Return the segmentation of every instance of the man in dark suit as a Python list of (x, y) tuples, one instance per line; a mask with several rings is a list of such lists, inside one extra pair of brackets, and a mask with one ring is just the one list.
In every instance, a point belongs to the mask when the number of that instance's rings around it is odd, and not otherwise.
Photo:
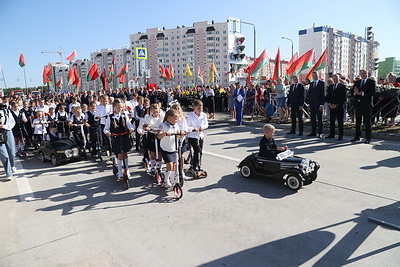
[(291, 118), (292, 124), (291, 131), (287, 134), (295, 134), (296, 132), (296, 120), (298, 120), (299, 124), (299, 132), (298, 136), (302, 136), (303, 134), (303, 116), (304, 94), (304, 85), (298, 82), (298, 77), (294, 75), (294, 80), (292, 86), (290, 87), (290, 91), (288, 97), (288, 104), (291, 108)]
[(361, 122), (364, 121), (366, 134), (366, 138), (365, 143), (369, 144), (371, 140), (371, 134), (372, 130), (371, 125), (371, 114), (373, 97), (375, 94), (376, 88), (376, 84), (374, 80), (368, 79), (367, 70), (360, 70), (360, 75), (361, 79), (354, 84), (355, 107), (356, 115), (356, 126), (355, 137), (350, 141), (354, 142), (359, 141), (361, 136)]
[(338, 140), (343, 140), (344, 119), (344, 115), (346, 100), (346, 86), (339, 82), (339, 76), (336, 74), (332, 76), (333, 84), (328, 87), (326, 98), (326, 102), (328, 103), (330, 115), (330, 134), (326, 138), (335, 138), (335, 121), (337, 120), (338, 124), (339, 134)]
[[(320, 80), (319, 81), (319, 76), (317, 72), (312, 73), (313, 82), (309, 84), (308, 97), (312, 129), (311, 133), (306, 136), (318, 136), (322, 139), (323, 125), (322, 114), (323, 114), (325, 98), (325, 82)], [(316, 128), (318, 124), (318, 129)]]

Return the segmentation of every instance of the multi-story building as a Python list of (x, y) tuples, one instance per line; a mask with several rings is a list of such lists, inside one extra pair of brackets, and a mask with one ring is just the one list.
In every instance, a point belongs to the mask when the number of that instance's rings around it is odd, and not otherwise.
[[(240, 20), (236, 19), (228, 19), (228, 21), (219, 23), (205, 21), (201, 22), (195, 22), (191, 27), (179, 26), (173, 29), (157, 28), (147, 29), (146, 32), (140, 32), (130, 35), (130, 44), (132, 53), (133, 75), (139, 78), (139, 84), (143, 85), (147, 81), (160, 84), (166, 87), (171, 87), (179, 85), (186, 86), (194, 84), (201, 84), (197, 76), (199, 70), (203, 73), (204, 77), (205, 83), (209, 85), (210, 74), (209, 70), (213, 60), (219, 74), (214, 83), (224, 86), (226, 86), (235, 79), (229, 72), (235, 68), (234, 64), (239, 64), (244, 59), (244, 54), (240, 54), (245, 47), (241, 45), (239, 53), (234, 51), (243, 43), (237, 44), (238, 38), (244, 38), (240, 31)], [(175, 76), (174, 80), (164, 82), (160, 73), (159, 66), (168, 67), (172, 64)], [(147, 48), (148, 58), (141, 60), (136, 58), (135, 52), (137, 47), (142, 47)], [(193, 75), (187, 78), (185, 70), (188, 64)]]
[[(331, 73), (340, 73), (352, 80), (359, 74), (360, 69), (365, 69), (369, 71), (371, 75), (376, 75), (376, 62), (379, 56), (379, 43), (373, 40), (373, 36), (366, 36), (365, 38), (326, 26), (315, 27), (315, 24), (312, 28), (301, 30), (299, 32), (299, 54), (301, 55), (313, 48), (315, 49), (315, 62), (320, 57), (325, 49), (328, 48), (327, 55), (327, 67), (323, 70), (320, 71), (323, 77), (327, 78)], [(304, 77), (308, 74), (309, 68), (301, 73)]]
[(398, 78), (400, 75), (400, 60), (396, 60), (395, 57), (389, 57), (384, 60), (386, 61), (379, 62), (378, 73), (378, 78), (385, 77), (390, 73), (393, 72)]
[[(119, 87), (128, 87), (128, 81), (135, 78), (133, 70), (134, 67), (131, 54), (131, 50), (127, 47), (120, 49), (102, 49), (98, 51), (90, 53), (90, 61), (87, 70), (88, 72), (94, 63), (97, 63), (98, 67), (99, 75), (103, 74), (102, 73), (105, 68), (107, 76), (108, 74), (112, 65), (113, 65), (114, 71), (113, 84), (107, 83), (107, 89), (115, 89)], [(94, 90), (98, 90), (104, 87), (100, 79), (96, 79), (95, 81), (88, 82), (90, 88)], [(125, 82), (121, 85), (118, 77), (117, 76), (120, 71), (128, 63), (128, 70), (125, 76)]]

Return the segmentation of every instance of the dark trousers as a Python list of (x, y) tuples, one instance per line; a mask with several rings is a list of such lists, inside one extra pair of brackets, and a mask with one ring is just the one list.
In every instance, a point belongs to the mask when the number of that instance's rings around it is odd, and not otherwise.
[(365, 125), (366, 139), (369, 140), (371, 139), (371, 134), (372, 130), (371, 123), (371, 113), (372, 107), (370, 106), (356, 106), (356, 126), (355, 137), (360, 139), (361, 135), (361, 124), (363, 121)]
[(237, 125), (242, 125), (243, 109), (243, 104), (236, 104), (235, 102), (234, 108), (235, 106), (236, 116)]
[(296, 131), (297, 119), (299, 123), (299, 133), (303, 134), (303, 117), (302, 119), (303, 113), (304, 112), (299, 110), (299, 106), (297, 106), (291, 108), (291, 118), (292, 124), (291, 131), (294, 132)]
[[(323, 130), (322, 112), (319, 109), (319, 105), (318, 107), (312, 106), (310, 106), (310, 113), (312, 129), (312, 133), (315, 134), (322, 134)], [(318, 133), (317, 130), (317, 125), (318, 127)]]
[(344, 121), (344, 107), (338, 105), (336, 109), (330, 109), (330, 136), (334, 136), (335, 134), (335, 125), (336, 119), (338, 123), (339, 137), (343, 137)]
[(135, 132), (135, 136), (136, 150), (140, 150), (139, 149), (142, 145), (142, 137), (140, 133), (139, 134), (138, 129), (140, 121), (141, 120), (135, 120), (135, 127), (136, 131)]
[(192, 164), (192, 168), (196, 170), (196, 169), (200, 168), (201, 164), (202, 152), (204, 140), (202, 139), (192, 138), (188, 138), (190, 146), (193, 148), (193, 155)]
[(97, 149), (98, 135), (100, 132), (100, 127), (99, 130), (96, 128), (93, 129), (91, 127), (89, 130), (90, 141), (92, 154), (94, 155), (97, 154)]

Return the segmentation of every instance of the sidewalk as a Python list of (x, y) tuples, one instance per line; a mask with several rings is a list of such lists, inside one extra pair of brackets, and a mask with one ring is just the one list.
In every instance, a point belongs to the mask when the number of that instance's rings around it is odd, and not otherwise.
[[(400, 141), (400, 133), (382, 133), (372, 132), (372, 139), (388, 140), (393, 141)], [(209, 121), (212, 122), (223, 122), (231, 124), (232, 126), (236, 125), (236, 121), (230, 121), (230, 116), (229, 112), (216, 112), (215, 115), (215, 119)], [(266, 122), (262, 122), (262, 118), (255, 119), (252, 122), (249, 115), (244, 115), (243, 124), (247, 126), (262, 127)], [(284, 129), (290, 131), (291, 127), (291, 123), (281, 124), (277, 124), (272, 121), (271, 123), (278, 129)], [(311, 126), (309, 120), (306, 120), (304, 124), (304, 136), (311, 132)], [(350, 137), (354, 137), (354, 130), (344, 129), (344, 135)], [(327, 136), (329, 132), (329, 127), (324, 126), (324, 135)], [(396, 124), (400, 119), (400, 115), (396, 119)], [(362, 131), (362, 137), (366, 134)]]

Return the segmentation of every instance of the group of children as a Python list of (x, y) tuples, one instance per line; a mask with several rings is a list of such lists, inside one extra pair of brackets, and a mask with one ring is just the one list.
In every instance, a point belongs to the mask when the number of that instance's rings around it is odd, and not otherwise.
[[(191, 145), (194, 150), (191, 170), (200, 170), (200, 163), (204, 137), (204, 131), (208, 126), (207, 116), (203, 113), (203, 103), (199, 100), (194, 100), (194, 109), (186, 119), (179, 103), (174, 101), (167, 111), (163, 111), (158, 103), (150, 104), (149, 99), (138, 96), (132, 101), (121, 98), (115, 98), (112, 103), (107, 95), (101, 95), (97, 101), (91, 101), (88, 106), (81, 105), (74, 98), (69, 105), (47, 106), (39, 100), (39, 105), (34, 108), (29, 107), (25, 100), (21, 109), (16, 102), (11, 104), (13, 115), (17, 123), (13, 130), (16, 143), (19, 151), (23, 150), (26, 141), (39, 143), (44, 139), (51, 142), (57, 141), (63, 138), (73, 137), (78, 146), (85, 151), (89, 149), (94, 159), (98, 152), (98, 147), (103, 147), (115, 154), (118, 166), (118, 180), (124, 176), (123, 166), (127, 168), (126, 176), (130, 176), (128, 165), (128, 153), (132, 148), (132, 144), (136, 143), (136, 151), (144, 149), (144, 159), (149, 161), (149, 172), (154, 172), (157, 167), (161, 169), (162, 158), (166, 165), (166, 170), (164, 182), (165, 187), (171, 186), (170, 180), (177, 170), (177, 160), (182, 160), (177, 158), (176, 153), (175, 134), (181, 141), (181, 152), (188, 151), (187, 145)], [(156, 141), (158, 147), (159, 154), (156, 158)]]

